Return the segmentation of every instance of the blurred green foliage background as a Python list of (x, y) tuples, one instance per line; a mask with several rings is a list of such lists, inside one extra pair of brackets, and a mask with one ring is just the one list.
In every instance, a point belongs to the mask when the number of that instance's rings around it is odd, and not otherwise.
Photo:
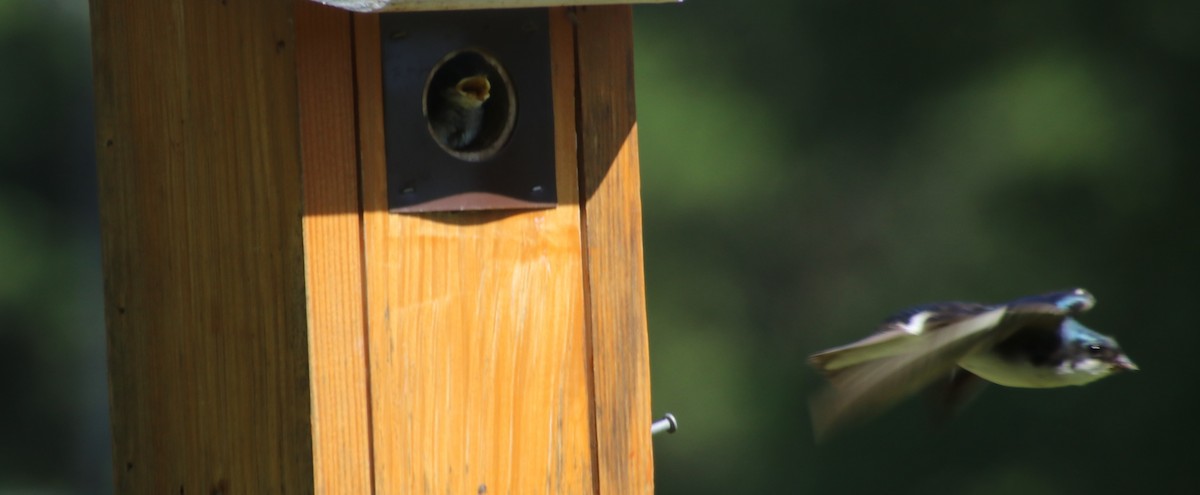
[[(795, 0), (755, 1), (690, 0), (684, 4), (636, 7), (636, 57), (655, 413), (675, 412), (681, 431), (655, 439), (658, 494), (738, 493), (963, 494), (1191, 493), (1197, 484), (1200, 366), (1192, 361), (1200, 339), (1191, 310), (1200, 266), (1200, 4), (1183, 0), (918, 2)], [(0, 375), (0, 493), (110, 493), (107, 414), (86, 1), (80, 0), (0, 0)], [(990, 301), (1072, 286), (1087, 287), (1100, 301), (1083, 322), (1118, 338), (1144, 371), (1069, 390), (1017, 390), (992, 387), (950, 426), (932, 429), (919, 399), (816, 447), (809, 431), (806, 399), (822, 382), (803, 362), (807, 353), (861, 337), (895, 309), (926, 301), (963, 298)]]

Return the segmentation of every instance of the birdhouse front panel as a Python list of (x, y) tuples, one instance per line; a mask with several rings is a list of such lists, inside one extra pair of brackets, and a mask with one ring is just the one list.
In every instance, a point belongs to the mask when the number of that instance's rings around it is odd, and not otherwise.
[[(527, 9), (512, 13), (501, 11), (355, 17), (356, 52), (363, 205), (363, 239), (374, 481), (380, 493), (644, 493), (652, 489), (647, 378), (642, 367), (603, 363), (598, 369), (613, 376), (597, 377), (596, 348), (611, 349), (610, 338), (634, 338), (620, 346), (643, 351), (614, 358), (639, 361), (645, 358), (644, 306), (624, 298), (641, 296), (623, 287), (640, 287), (640, 256), (626, 260), (639, 274), (618, 279), (589, 266), (587, 204), (606, 195), (581, 185), (579, 135), (583, 109), (590, 115), (602, 113), (578, 107), (576, 27), (565, 9)], [(533, 209), (455, 207), (448, 211), (396, 210), (396, 174), (427, 167), (449, 170), (427, 172), (417, 180), (435, 181), (476, 170), (508, 176), (504, 185), (526, 180), (524, 191), (556, 192), (552, 200)], [(475, 157), (489, 147), (466, 142), (425, 120), (440, 113), (429, 99), (447, 91), (469, 99), (485, 88), (493, 99), (510, 91), (515, 94), (516, 126), (494, 157)], [(623, 301), (610, 317), (638, 310), (626, 332), (593, 315), (592, 301)], [(407, 111), (410, 144), (396, 144), (392, 116)], [(469, 68), (442, 77), (438, 69), (464, 53), (485, 55), (462, 63)], [(406, 90), (393, 92), (391, 72), (411, 72)], [(510, 167), (547, 166), (544, 172), (525, 174)], [(597, 387), (618, 397), (598, 405)], [(391, 44), (405, 44), (401, 58), (386, 54)], [(615, 149), (605, 149), (604, 170), (612, 166)], [(601, 223), (607, 216), (597, 208), (594, 221)], [(610, 235), (597, 228), (595, 243)], [(628, 73), (614, 78), (627, 88)], [(636, 376), (634, 386), (615, 385)], [(472, 78), (496, 79), (483, 86)], [(498, 61), (505, 77), (491, 66)], [(486, 184), (468, 179), (471, 188)], [(388, 98), (407, 98), (402, 105)]]

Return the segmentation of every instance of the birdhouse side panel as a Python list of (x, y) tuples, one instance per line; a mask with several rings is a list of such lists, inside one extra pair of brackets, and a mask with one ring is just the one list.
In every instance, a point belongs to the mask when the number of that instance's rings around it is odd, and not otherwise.
[(312, 473), (301, 210), (302, 190), (297, 122), (292, 0), (233, 2), (93, 0), (91, 6), (95, 77), (97, 152), (115, 482), (115, 493), (311, 492)]
[(584, 7), (575, 11), (581, 179), (585, 225), (588, 315), (591, 332), (599, 492), (605, 494), (651, 494), (654, 488), (653, 453), (650, 435), (651, 416), (648, 332), (643, 267), (640, 184), (633, 74), (632, 8), (628, 6)]

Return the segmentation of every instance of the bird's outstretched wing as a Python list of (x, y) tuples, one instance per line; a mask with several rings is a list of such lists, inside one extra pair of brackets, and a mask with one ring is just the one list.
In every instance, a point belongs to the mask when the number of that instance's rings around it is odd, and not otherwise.
[(830, 387), (812, 400), (810, 406), (815, 434), (819, 441), (840, 426), (881, 411), (921, 389), (936, 379), (948, 376), (957, 366), (957, 361), (980, 345), (990, 341), (990, 337), (1002, 322), (1006, 312), (1003, 306), (964, 319), (919, 336), (908, 345), (912, 348), (907, 351), (838, 368), (829, 375)]
[(874, 334), (855, 342), (823, 351), (810, 356), (808, 363), (831, 378), (841, 370), (865, 362), (909, 352), (921, 348), (925, 337), (953, 324), (963, 321), (995, 309), (1000, 306), (958, 302), (943, 302), (914, 307), (896, 314), (886, 319)]

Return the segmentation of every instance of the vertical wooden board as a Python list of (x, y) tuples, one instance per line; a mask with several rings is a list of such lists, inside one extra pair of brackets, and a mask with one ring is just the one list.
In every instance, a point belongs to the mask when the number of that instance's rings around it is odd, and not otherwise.
[(653, 462), (649, 428), (651, 421), (648, 342), (644, 291), (640, 191), (633, 78), (632, 15), (630, 6), (582, 7), (576, 11), (580, 154), (582, 177), (587, 307), (592, 349), (598, 484), (600, 494), (640, 494), (653, 492)]
[(353, 65), (351, 14), (307, 0), (296, 0), (296, 56), (304, 185), (304, 230), (312, 410), (313, 455), (315, 493), (347, 493), (366, 494), (372, 492), (366, 337), (362, 283), (362, 246)]
[[(580, 232), (572, 122), (555, 128), (561, 205), (554, 209), (523, 212), (474, 212), (410, 215), (388, 215), (380, 90), (377, 16), (356, 16), (363, 187), (372, 409), (377, 490), (381, 493), (591, 493), (593, 486), (584, 322)], [(554, 70), (555, 107), (562, 111), (573, 111), (571, 71)], [(570, 64), (569, 33), (560, 10), (551, 35), (556, 37), (552, 58)]]
[(95, 73), (98, 160), (116, 493), (304, 493), (312, 490), (312, 475), (301, 211), (302, 203), (291, 0), (249, 2), (94, 0), (91, 4)]

